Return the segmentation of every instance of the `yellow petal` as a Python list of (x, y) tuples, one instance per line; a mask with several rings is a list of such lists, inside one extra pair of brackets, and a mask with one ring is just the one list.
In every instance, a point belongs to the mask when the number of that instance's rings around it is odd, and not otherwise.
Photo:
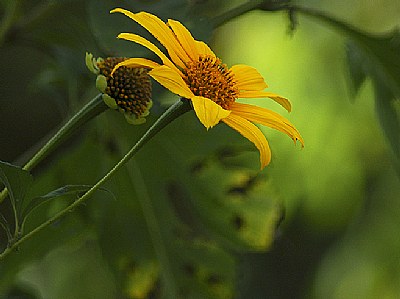
[(167, 49), (168, 53), (173, 61), (178, 65), (183, 68), (184, 66), (182, 62), (185, 62), (190, 60), (188, 56), (176, 38), (176, 37), (169, 27), (160, 19), (156, 16), (145, 12), (133, 13), (129, 11), (119, 8), (117, 8), (109, 12), (112, 12), (110, 13), (119, 12), (124, 14), (130, 18), (135, 21), (147, 30)]
[(304, 147), (304, 141), (297, 129), (287, 119), (280, 115), (268, 109), (252, 105), (244, 104), (235, 102), (231, 104), (230, 108), (235, 115), (238, 115), (252, 122), (258, 123), (272, 128), (280, 131), (287, 134), (295, 143), (298, 139), (301, 143)]
[(122, 33), (118, 35), (118, 38), (124, 39), (130, 41), (137, 43), (147, 48), (157, 55), (162, 61), (163, 63), (164, 64), (168, 66), (178, 72), (181, 73), (179, 69), (169, 60), (167, 56), (163, 53), (152, 43), (146, 39), (138, 35), (130, 33)]
[(291, 111), (291, 105), (288, 99), (273, 93), (261, 91), (240, 91), (238, 97), (241, 98), (270, 98), (281, 105), (282, 106), (289, 112)]
[(247, 120), (235, 114), (231, 113), (228, 117), (221, 120), (237, 131), (243, 136), (255, 144), (260, 153), (260, 158), (261, 170), (270, 163), (271, 157), (271, 153), (268, 142), (265, 137), (259, 129), (259, 128)]
[(130, 58), (119, 63), (115, 66), (111, 73), (111, 75), (112, 77), (114, 73), (119, 67), (123, 66), (130, 67), (143, 67), (150, 68), (152, 69), (160, 66), (159, 64), (150, 60), (143, 58)]
[(169, 18), (168, 23), (168, 24), (176, 35), (177, 39), (185, 51), (192, 60), (197, 60), (199, 55), (195, 40), (194, 39), (188, 29), (178, 21), (173, 20)]
[(196, 42), (197, 50), (198, 53), (203, 56), (207, 56), (216, 57), (216, 56), (212, 50), (211, 50), (207, 44), (201, 41), (194, 41)]
[(191, 99), (196, 114), (202, 124), (208, 129), (214, 126), (219, 123), (219, 121), (227, 117), (230, 113), (230, 111), (224, 109), (220, 106), (211, 100), (207, 98), (199, 96), (193, 96)]
[(258, 91), (263, 90), (268, 87), (260, 73), (254, 68), (246, 65), (235, 65), (230, 68), (231, 72), (233, 72), (235, 76), (236, 82), (236, 86), (239, 90), (250, 91)]
[(182, 97), (189, 99), (193, 97), (194, 95), (182, 78), (177, 72), (167, 66), (163, 65), (150, 71), (149, 74), (152, 77), (162, 85), (168, 89), (172, 92)]

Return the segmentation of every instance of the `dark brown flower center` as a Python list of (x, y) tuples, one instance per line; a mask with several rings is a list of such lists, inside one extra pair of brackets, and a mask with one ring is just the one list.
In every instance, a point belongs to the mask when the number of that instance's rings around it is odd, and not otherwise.
[(238, 90), (235, 86), (234, 74), (228, 69), (226, 65), (221, 63), (221, 59), (208, 56), (198, 58), (198, 61), (192, 61), (186, 64), (187, 68), (183, 70), (185, 82), (196, 96), (202, 96), (210, 99), (225, 109), (229, 109), (231, 103), (234, 102), (238, 95)]
[(98, 67), (100, 71), (100, 74), (105, 76), (107, 81), (107, 86), (105, 92), (107, 94), (114, 99), (119, 108), (126, 112), (129, 112), (139, 116), (146, 112), (151, 101), (151, 91), (152, 91), (150, 78), (148, 74), (148, 70), (144, 68), (129, 68), (124, 66), (120, 67), (114, 72), (113, 77), (110, 76), (113, 69), (117, 64), (127, 59), (126, 58), (114, 57), (109, 57), (98, 63)]

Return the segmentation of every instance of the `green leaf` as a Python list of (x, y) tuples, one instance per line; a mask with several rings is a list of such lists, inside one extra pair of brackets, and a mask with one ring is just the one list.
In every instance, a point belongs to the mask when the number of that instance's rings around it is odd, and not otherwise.
[[(229, 168), (213, 160), (190, 178), (192, 191), (188, 197), (195, 212), (209, 233), (238, 250), (266, 250), (274, 239), (276, 227), (282, 216), (282, 207), (277, 195), (269, 181), (264, 177), (247, 168)], [(242, 160), (246, 157), (242, 156)]]
[(179, 288), (179, 292), (183, 298), (233, 298), (235, 281), (235, 261), (232, 255), (228, 253), (217, 244), (201, 238), (191, 239), (192, 238), (182, 239), (178, 238), (173, 242), (174, 246), (172, 253), (175, 261), (173, 266)]
[[(132, 164), (128, 164), (128, 174), (131, 178), (130, 187), (122, 185), (119, 189), (134, 190), (128, 194), (130, 202), (140, 203), (139, 210), (144, 213), (138, 218), (138, 210), (125, 211), (128, 215), (123, 218), (143, 219), (150, 235), (145, 239), (137, 230), (138, 225), (131, 225), (131, 221), (119, 219), (114, 221), (125, 223), (131, 233), (132, 249), (123, 252), (134, 252), (138, 256), (145, 246), (142, 242), (149, 242), (146, 247), (153, 247), (152, 258), (159, 263), (159, 277), (162, 293), (173, 298), (182, 294), (182, 298), (232, 298), (234, 294), (236, 273), (235, 268), (236, 264), (232, 255), (225, 245), (238, 250), (266, 250), (273, 239), (276, 226), (281, 216), (281, 206), (265, 177), (255, 175), (258, 171), (258, 154), (256, 150), (243, 152), (243, 146), (220, 150), (226, 144), (242, 144), (243, 138), (225, 126), (219, 126), (208, 133), (199, 123), (193, 113), (187, 113), (165, 129), (135, 157), (136, 171)], [(130, 143), (138, 138), (133, 135), (138, 133), (131, 130), (126, 139)], [(115, 128), (111, 131), (123, 132), (120, 128)], [(140, 265), (136, 257), (135, 265)], [(246, 148), (252, 148), (250, 142)], [(241, 149), (240, 154), (234, 149)], [(123, 181), (118, 179), (119, 185)]]
[(5, 186), (8, 190), (9, 195), (11, 203), (15, 212), (19, 215), (21, 211), (22, 206), (26, 193), (30, 187), (33, 179), (30, 173), (17, 166), (11, 164), (6, 162), (0, 161), (0, 180)]
[[(52, 200), (62, 196), (70, 195), (74, 195), (78, 196), (92, 188), (92, 186), (88, 185), (67, 185), (62, 187), (61, 187), (50, 192), (42, 196), (37, 197), (30, 199), (29, 203), (24, 207), (22, 215), (23, 221), (24, 222), (31, 212), (40, 206)], [(99, 190), (107, 191), (105, 189), (101, 188)]]
[(174, 168), (166, 167), (172, 161), (167, 161), (165, 167), (160, 167), (161, 160), (153, 166), (160, 166), (159, 178), (154, 180), (153, 167), (146, 167), (147, 163), (140, 163), (143, 167), (135, 166), (130, 173), (137, 200), (141, 202), (141, 206), (148, 229), (151, 243), (154, 248), (155, 257), (158, 261), (160, 270), (159, 274), (165, 296), (169, 298), (175, 298), (180, 295), (184, 298), (232, 298), (234, 289), (235, 271), (235, 264), (232, 256), (216, 242), (188, 227), (177, 215), (169, 200), (171, 196), (181, 196), (174, 191), (168, 190), (167, 182), (163, 182), (161, 178), (168, 178), (164, 174)]

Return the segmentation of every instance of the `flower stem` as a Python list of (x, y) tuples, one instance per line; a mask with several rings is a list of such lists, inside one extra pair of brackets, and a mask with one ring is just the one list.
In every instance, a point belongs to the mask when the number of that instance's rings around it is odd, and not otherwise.
[(104, 103), (102, 99), (102, 94), (99, 94), (93, 99), (88, 103), (79, 111), (63, 126), (60, 129), (34, 156), (24, 165), (23, 169), (28, 171), (32, 169), (41, 161), (55, 148), (65, 139), (77, 128), (81, 126), (89, 120), (101, 113), (107, 110), (108, 108)]
[[(23, 169), (28, 171), (32, 169), (40, 162), (52, 152), (60, 143), (70, 136), (71, 133), (96, 116), (108, 109), (108, 108), (104, 103), (102, 99), (102, 95), (100, 93), (88, 103), (71, 118), (68, 122), (64, 124), (52, 138), (23, 166)], [(8, 194), (8, 191), (5, 187), (0, 194), (0, 203), (2, 203)]]
[(56, 214), (45, 222), (40, 225), (22, 237), (5, 250), (0, 256), (0, 261), (2, 260), (16, 248), (37, 233), (56, 221), (75, 208), (87, 199), (118, 170), (128, 162), (138, 151), (145, 144), (163, 128), (175, 119), (190, 110), (192, 110), (188, 100), (182, 99), (173, 104), (167, 111), (165, 111), (137, 142), (115, 166), (89, 190), (83, 195), (67, 207)]

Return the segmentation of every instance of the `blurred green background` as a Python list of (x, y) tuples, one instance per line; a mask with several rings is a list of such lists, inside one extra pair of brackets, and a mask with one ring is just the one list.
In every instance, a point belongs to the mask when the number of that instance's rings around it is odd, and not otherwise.
[[(291, 120), (305, 139), (305, 148), (295, 147), (290, 139), (278, 132), (262, 127), (272, 149), (272, 163), (259, 174), (258, 153), (249, 142), (222, 124), (207, 132), (191, 112), (178, 119), (145, 146), (133, 161), (105, 186), (114, 196), (100, 192), (82, 206), (22, 245), (19, 251), (0, 262), (0, 298), (167, 298), (171, 295), (187, 298), (400, 298), (400, 188), (396, 149), (391, 142), (400, 131), (384, 129), (385, 114), (379, 111), (379, 85), (371, 76), (353, 89), (346, 52), (349, 47), (347, 35), (336, 26), (298, 12), (296, 31), (291, 31), (287, 11), (250, 11), (214, 29), (211, 20), (246, 1), (207, 1), (183, 0), (153, 1), (1, 0), (2, 29), (0, 43), (1, 78), (0, 83), (0, 160), (22, 165), (59, 125), (97, 94), (93, 77), (85, 67), (84, 58), (86, 50), (97, 56), (151, 57), (146, 49), (115, 38), (119, 32), (131, 32), (148, 35), (132, 21), (120, 15), (109, 15), (108, 11), (116, 6), (136, 11), (145, 10), (166, 19), (178, 19), (191, 30), (195, 38), (206, 41), (227, 65), (243, 63), (256, 67), (264, 77), (271, 91), (289, 98), (294, 108), (289, 115), (278, 105), (264, 99), (249, 102), (270, 108)], [(66, 184), (93, 184), (114, 165), (176, 97), (154, 83), (152, 115), (144, 126), (131, 126), (116, 111), (107, 111), (75, 134), (33, 172), (35, 179), (31, 194), (43, 194)], [(400, 25), (400, 5), (397, 0), (361, 1), (304, 1), (295, 4), (321, 11), (364, 32), (380, 36)], [(29, 221), (28, 231), (66, 205), (71, 199), (59, 199), (39, 209)], [(0, 205), (0, 211), (7, 216), (10, 211), (6, 201)], [(0, 232), (0, 248), (4, 249), (7, 242), (6, 235)], [(394, 65), (400, 67), (400, 52), (396, 52)], [(399, 120), (399, 97), (394, 103)]]

